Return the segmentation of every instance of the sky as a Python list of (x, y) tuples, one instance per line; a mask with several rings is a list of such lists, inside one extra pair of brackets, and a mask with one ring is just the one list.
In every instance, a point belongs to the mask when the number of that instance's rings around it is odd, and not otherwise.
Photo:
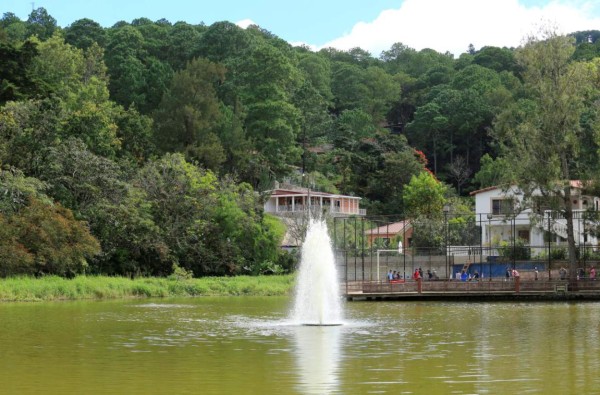
[(166, 19), (173, 23), (183, 21), (193, 24), (203, 23), (207, 25), (226, 20), (244, 27), (254, 23), (294, 45), (304, 44), (316, 50), (326, 47), (332, 47), (344, 50), (359, 47), (376, 56), (398, 42), (415, 49), (431, 48), (443, 53), (449, 51), (458, 57), (472, 43), (477, 50), (484, 46), (516, 47), (522, 44), (524, 37), (534, 34), (543, 26), (555, 26), (559, 32), (566, 33), (585, 30), (600, 30), (600, 0), (295, 0), (171, 0), (167, 1), (145, 0), (0, 0), (0, 13), (12, 12), (25, 21), (33, 8), (44, 7), (60, 26), (65, 27), (78, 19), (89, 18), (108, 28), (119, 21), (130, 22), (134, 19), (143, 17), (153, 20)]

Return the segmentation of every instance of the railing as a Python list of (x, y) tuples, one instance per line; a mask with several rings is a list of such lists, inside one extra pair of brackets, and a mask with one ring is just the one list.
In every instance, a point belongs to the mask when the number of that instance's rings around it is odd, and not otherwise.
[(307, 212), (309, 209), (324, 210), (331, 213), (337, 214), (360, 215), (362, 216), (366, 215), (366, 209), (344, 209), (340, 207), (323, 206), (315, 205), (308, 206), (308, 205), (297, 204), (293, 206), (287, 205), (281, 205), (277, 207), (276, 212), (279, 213), (300, 213)]
[(600, 281), (586, 279), (574, 281), (564, 280), (524, 280), (516, 279), (491, 281), (486, 279), (481, 281), (447, 281), (443, 280), (435, 281), (420, 280), (378, 281), (357, 281), (349, 282), (343, 285), (343, 291), (348, 295), (385, 295), (392, 296), (396, 294), (400, 297), (402, 294), (445, 295), (467, 294), (478, 295), (528, 294), (540, 295), (574, 293), (600, 295)]

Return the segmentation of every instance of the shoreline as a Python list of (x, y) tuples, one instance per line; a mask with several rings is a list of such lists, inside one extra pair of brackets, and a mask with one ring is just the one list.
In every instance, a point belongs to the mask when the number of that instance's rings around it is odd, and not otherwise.
[(283, 296), (290, 295), (295, 285), (295, 275), (209, 277), (189, 279), (146, 277), (132, 279), (124, 277), (94, 276), (81, 276), (70, 279), (54, 276), (49, 276), (40, 278), (28, 277), (15, 277), (0, 279), (0, 303), (78, 300), (94, 300), (128, 298), (216, 296)]

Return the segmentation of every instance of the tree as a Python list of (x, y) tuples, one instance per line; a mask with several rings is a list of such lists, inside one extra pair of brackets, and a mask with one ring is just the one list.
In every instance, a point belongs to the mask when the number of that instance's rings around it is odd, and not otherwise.
[(237, 86), (240, 99), (246, 112), (245, 123), (248, 138), (252, 141), (257, 152), (257, 161), (264, 170), (278, 177), (282, 177), (290, 172), (290, 164), (298, 162), (301, 151), (296, 144), (300, 129), (300, 112), (292, 102), (293, 94), (301, 83), (301, 76), (295, 64), (295, 58), (290, 54), (265, 42), (260, 42), (248, 49), (244, 57), (240, 59), (235, 78), (231, 82)]
[(54, 146), (59, 139), (59, 129), (61, 124), (60, 103), (57, 99), (45, 99), (40, 101), (31, 100), (8, 103), (0, 109), (0, 162), (19, 168), (28, 176), (37, 176), (45, 165), (45, 157), (48, 148)]
[(91, 47), (95, 43), (101, 47), (104, 47), (106, 43), (106, 32), (99, 23), (87, 18), (83, 18), (75, 21), (65, 29), (65, 42), (77, 48), (85, 50)]
[[(218, 139), (215, 139), (214, 130), (220, 118), (220, 105), (215, 88), (225, 77), (225, 70), (222, 66), (204, 59), (193, 59), (184, 70), (175, 74), (169, 89), (165, 94), (155, 115), (156, 135), (158, 146), (163, 152), (169, 152), (189, 150), (193, 159), (201, 162), (217, 171), (224, 158), (215, 159), (210, 154), (223, 150)], [(203, 152), (200, 147), (209, 142), (213, 143), (211, 149)]]
[(37, 43), (28, 40), (19, 47), (9, 44), (0, 43), (0, 105), (12, 100), (20, 100), (31, 96), (37, 92), (36, 80), (27, 72), (30, 66), (32, 61), (38, 54)]
[(430, 173), (426, 171), (422, 171), (418, 176), (413, 176), (408, 184), (404, 189), (403, 197), (407, 215), (411, 218), (423, 217), (432, 218), (439, 218), (443, 211), (443, 206), (445, 202), (445, 197), (446, 187), (441, 183)]
[[(149, 204), (153, 222), (159, 224), (161, 238), (165, 246), (167, 259), (155, 261), (156, 265), (148, 268), (151, 274), (158, 275), (170, 273), (173, 263), (177, 263), (181, 267), (188, 270), (206, 263), (202, 261), (201, 251), (206, 248), (206, 239), (209, 235), (211, 210), (216, 206), (217, 179), (211, 171), (204, 170), (186, 161), (182, 154), (167, 154), (160, 159), (148, 162), (144, 167), (140, 169), (133, 180), (133, 184), (144, 193)], [(223, 270), (218, 274), (224, 274)]]
[(27, 34), (30, 36), (37, 36), (41, 40), (45, 40), (49, 38), (58, 30), (57, 23), (56, 19), (49, 15), (46, 9), (42, 7), (33, 10), (30, 14), (27, 21)]
[(199, 31), (195, 27), (184, 22), (178, 22), (173, 25), (168, 34), (167, 41), (168, 45), (166, 50), (167, 54), (167, 60), (171, 66), (175, 71), (179, 71), (185, 68), (186, 64), (192, 60), (195, 53), (197, 53), (197, 47), (201, 36)]
[(455, 157), (453, 162), (448, 165), (448, 172), (451, 178), (455, 180), (457, 187), (459, 196), (460, 194), (462, 185), (467, 181), (471, 174), (471, 170), (465, 160), (462, 156)]
[(148, 114), (155, 109), (160, 101), (162, 94), (172, 77), (172, 70), (169, 64), (158, 59), (149, 52), (149, 48), (154, 49), (162, 44), (156, 42), (152, 43), (147, 42), (140, 30), (133, 26), (125, 24), (121, 26), (114, 27), (109, 31), (106, 52), (106, 64), (109, 70), (111, 99), (127, 108), (134, 103), (137, 109), (144, 114)]
[(84, 71), (84, 56), (83, 51), (65, 43), (61, 34), (57, 32), (46, 40), (42, 42), (38, 42), (37, 46), (39, 53), (32, 61), (28, 69), (29, 74), (40, 81), (46, 95), (54, 94), (63, 100), (67, 100), (79, 89), (82, 79)]
[(27, 33), (27, 27), (26, 23), (20, 20), (15, 14), (10, 12), (6, 12), (0, 20), (0, 28), (4, 34), (8, 44), (16, 44), (20, 43), (26, 39)]
[(558, 35), (553, 29), (545, 28), (539, 37), (529, 37), (525, 46), (517, 51), (516, 58), (523, 71), (523, 77), (528, 96), (528, 100), (522, 100), (505, 111), (495, 124), (495, 136), (502, 145), (503, 155), (514, 168), (514, 180), (524, 192), (525, 201), (531, 198), (532, 191), (539, 190), (543, 196), (549, 199), (560, 197), (561, 204), (552, 208), (559, 210), (566, 219), (571, 276), (575, 278), (576, 262), (576, 252), (573, 225), (572, 192), (572, 178), (588, 178), (585, 164), (581, 162), (579, 155), (583, 134), (581, 123), (584, 112), (592, 107), (593, 100), (597, 98), (597, 90), (592, 89), (595, 69), (592, 65), (570, 61), (574, 48), (572, 38)]
[(44, 273), (49, 274), (66, 275), (84, 272), (88, 265), (88, 260), (100, 252), (99, 242), (91, 235), (85, 222), (76, 220), (70, 210), (64, 208), (59, 204), (47, 205), (31, 197), (27, 206), (7, 219), (8, 226), (14, 228), (14, 237), (19, 245), (23, 246), (34, 258), (34, 266), (29, 270), (28, 274)]
[(442, 134), (448, 127), (449, 120), (441, 113), (442, 109), (437, 103), (433, 101), (417, 109), (414, 116), (414, 120), (407, 125), (407, 133), (412, 136), (412, 143), (416, 146), (422, 149), (428, 149), (431, 153), (433, 160), (433, 170), (434, 174), (438, 174), (438, 154), (440, 149), (447, 150), (446, 146), (441, 141)]
[(0, 171), (0, 275), (31, 274), (45, 273), (63, 275), (83, 271), (88, 265), (88, 260), (100, 252), (98, 241), (90, 233), (86, 223), (75, 219), (72, 212), (54, 201), (45, 193), (49, 185), (35, 178), (27, 177), (20, 171), (14, 168)]
[(474, 175), (474, 180), (478, 185), (479, 188), (484, 188), (501, 185), (501, 183), (510, 178), (509, 173), (511, 168), (506, 158), (500, 157), (493, 159), (488, 153), (482, 156), (480, 163), (480, 170)]

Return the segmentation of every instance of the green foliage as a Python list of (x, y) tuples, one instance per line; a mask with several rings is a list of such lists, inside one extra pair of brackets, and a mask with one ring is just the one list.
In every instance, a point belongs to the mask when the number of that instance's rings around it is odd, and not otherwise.
[[(592, 178), (598, 167), (598, 91), (596, 51), (600, 32), (576, 32), (576, 44), (564, 39), (532, 40), (518, 50), (490, 47), (470, 51), (458, 58), (429, 49), (417, 51), (398, 42), (376, 59), (364, 49), (311, 51), (304, 47), (295, 47), (256, 25), (245, 30), (228, 21), (207, 25), (140, 18), (105, 28), (90, 19), (79, 19), (62, 31), (44, 8), (37, 8), (25, 22), (8, 11), (0, 20), (0, 165), (9, 171), (0, 175), (3, 257), (14, 256), (4, 273), (25, 273), (39, 263), (10, 223), (29, 211), (44, 212), (51, 221), (70, 223), (68, 215), (54, 207), (65, 207), (90, 230), (101, 246), (101, 253), (85, 255), (87, 272), (131, 275), (171, 275), (174, 265), (197, 276), (288, 271), (294, 268), (295, 256), (278, 250), (284, 231), (280, 222), (264, 214), (258, 193), (287, 178), (329, 192), (359, 196), (370, 214), (434, 215), (432, 223), (421, 226), (419, 243), (437, 248), (441, 243), (432, 232), (439, 230), (446, 190), (437, 180), (452, 184), (463, 195), (474, 188), (494, 185), (517, 178), (541, 180), (540, 186), (557, 186), (556, 180)], [(448, 217), (448, 238), (456, 242), (474, 237), (472, 219), (461, 215)], [(146, 295), (156, 292), (152, 285), (138, 284), (136, 292)], [(83, 269), (67, 259), (68, 271)], [(540, 166), (535, 157), (545, 159), (550, 166)], [(550, 76), (559, 76), (554, 85), (548, 83)], [(493, 125), (496, 141), (487, 134)], [(68, 255), (58, 243), (57, 254)], [(53, 262), (49, 270), (64, 270)], [(42, 202), (33, 210), (30, 201)], [(451, 202), (456, 210), (463, 203)]]
[(501, 242), (499, 249), (500, 256), (507, 260), (527, 260), (531, 258), (531, 250), (525, 243), (522, 239), (517, 238), (517, 240), (513, 243), (505, 242)]
[(474, 177), (474, 181), (479, 184), (480, 189), (493, 186), (497, 186), (510, 181), (511, 179), (511, 168), (504, 158), (501, 157), (494, 159), (488, 154), (485, 154), (481, 159), (481, 167), (479, 172)]
[(75, 21), (65, 29), (65, 41), (69, 44), (80, 49), (89, 49), (94, 43), (102, 47), (105, 45), (106, 39), (106, 32), (99, 23), (87, 18), (83, 18)]
[(74, 218), (71, 211), (58, 205), (49, 205), (30, 197), (28, 204), (15, 213), (7, 216), (0, 214), (0, 224), (5, 234), (0, 243), (0, 250), (6, 251), (0, 257), (0, 273), (7, 275), (23, 273), (28, 274), (37, 274), (42, 273), (64, 275), (83, 272), (88, 265), (87, 260), (100, 252), (99, 242), (90, 234), (86, 225)]
[(15, 168), (10, 168), (6, 170), (0, 170), (0, 213), (9, 216), (17, 212), (22, 208), (26, 206), (32, 197), (47, 204), (51, 204), (51, 200), (44, 193), (49, 186), (38, 179), (30, 177), (25, 177), (21, 171)]
[(54, 94), (66, 101), (78, 90), (82, 80), (84, 69), (84, 58), (83, 51), (66, 44), (61, 34), (57, 32), (45, 41), (39, 42), (33, 38), (33, 42), (37, 44), (38, 54), (33, 60), (28, 69), (29, 74), (40, 81), (46, 95)]
[(177, 263), (185, 269), (192, 269), (197, 275), (204, 274), (203, 270), (196, 269), (193, 265), (203, 265), (202, 256), (197, 254), (203, 254), (206, 233), (209, 229), (209, 214), (216, 201), (216, 178), (212, 172), (203, 170), (186, 161), (181, 154), (168, 154), (158, 160), (148, 162), (136, 175), (133, 183), (145, 193), (145, 197), (150, 206), (150, 211), (154, 223), (159, 224), (162, 241), (167, 248), (169, 259), (163, 260), (154, 260), (153, 265), (147, 268), (153, 274), (168, 274), (173, 263)]
[(37, 92), (37, 88), (35, 78), (30, 75), (27, 71), (30, 67), (33, 60), (38, 55), (37, 43), (33, 41), (28, 41), (18, 47), (9, 43), (0, 43), (0, 105), (12, 100), (21, 100), (31, 96)]
[(175, 279), (179, 281), (184, 280), (189, 280), (193, 278), (193, 272), (189, 270), (182, 268), (176, 264), (174, 262), (173, 267), (173, 273), (167, 278), (174, 279)]
[(598, 125), (582, 123), (583, 117), (588, 118), (597, 112), (597, 107), (590, 106), (591, 101), (597, 100), (599, 92), (596, 84), (597, 68), (594, 64), (570, 61), (575, 49), (572, 38), (561, 36), (551, 29), (541, 31), (541, 37), (530, 37), (526, 45), (517, 51), (516, 58), (522, 68), (527, 97), (506, 109), (497, 120), (494, 132), (507, 163), (511, 164), (513, 174), (519, 187), (525, 191), (525, 198), (529, 197), (533, 189), (540, 191), (540, 195), (553, 197), (560, 196), (563, 214), (567, 220), (570, 269), (574, 274), (576, 254), (572, 215), (571, 190), (570, 179), (591, 179), (590, 169), (599, 169), (596, 156), (580, 155), (583, 146), (596, 140), (590, 137), (590, 133), (597, 135)]
[(565, 260), (567, 257), (567, 251), (565, 248), (553, 247), (550, 251), (550, 259), (555, 260)]
[(446, 187), (432, 176), (430, 173), (423, 171), (417, 176), (413, 176), (408, 184), (404, 189), (403, 197), (405, 206), (407, 212), (416, 217), (421, 216), (432, 218), (440, 218), (443, 212), (442, 208), (445, 202), (445, 197)]
[(28, 175), (37, 175), (45, 165), (44, 157), (47, 149), (55, 145), (58, 140), (59, 130), (62, 118), (60, 108), (60, 102), (53, 99), (45, 99), (38, 101), (30, 100), (26, 101), (10, 102), (0, 108), (0, 162), (18, 168)]
[[(220, 118), (219, 103), (216, 93), (216, 85), (224, 79), (224, 68), (205, 59), (193, 59), (184, 70), (175, 74), (170, 87), (166, 92), (154, 117), (156, 126), (156, 138), (159, 148), (164, 152), (182, 151), (187, 150), (192, 153), (191, 158), (200, 162), (217, 171), (224, 159), (222, 153), (220, 158), (214, 160), (214, 152), (222, 151), (220, 142), (216, 137), (213, 132)], [(200, 150), (205, 144), (211, 148), (204, 150)], [(209, 140), (213, 144), (206, 144)]]
[(200, 279), (148, 278), (131, 279), (123, 277), (89, 276), (78, 276), (72, 279), (66, 279), (55, 276), (45, 276), (41, 278), (23, 277), (11, 277), (0, 281), (0, 301), (41, 301), (62, 300), (109, 299), (129, 297), (174, 297), (207, 296), (281, 296), (290, 295), (295, 284), (295, 277), (291, 275), (279, 275), (275, 276), (240, 276), (228, 278), (216, 277), (208, 277)]
[(52, 36), (57, 29), (57, 23), (56, 19), (49, 15), (45, 8), (40, 7), (31, 11), (27, 20), (27, 36), (36, 36), (43, 40), (48, 38)]

